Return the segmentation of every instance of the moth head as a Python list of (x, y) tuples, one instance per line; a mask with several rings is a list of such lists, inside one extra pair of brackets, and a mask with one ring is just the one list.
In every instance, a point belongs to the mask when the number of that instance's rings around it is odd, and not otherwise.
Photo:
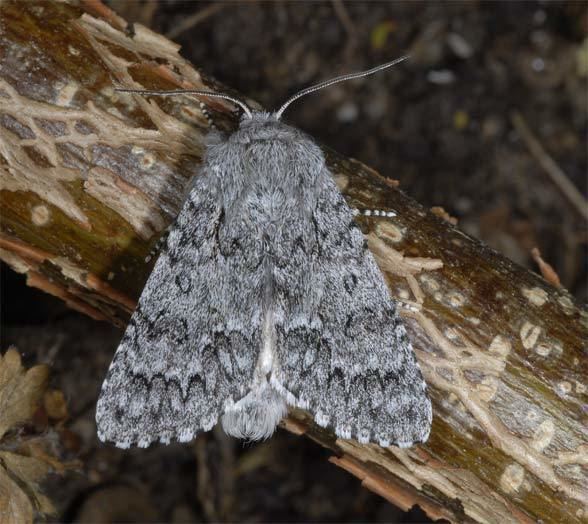
[[(406, 55), (389, 62), (385, 63), (368, 70), (354, 73), (347, 74), (323, 81), (315, 85), (306, 88), (293, 95), (284, 102), (280, 108), (271, 115), (278, 121), (288, 106), (301, 97), (319, 90), (344, 81), (365, 77), (394, 66), (410, 57)], [(251, 119), (257, 111), (250, 108), (245, 101), (233, 96), (223, 93), (204, 90), (197, 90), (185, 89), (166, 91), (162, 91), (130, 89), (115, 88), (116, 92), (130, 93), (137, 94), (155, 96), (164, 96), (187, 95), (203, 96), (228, 100), (239, 106), (244, 112), (245, 118)]]

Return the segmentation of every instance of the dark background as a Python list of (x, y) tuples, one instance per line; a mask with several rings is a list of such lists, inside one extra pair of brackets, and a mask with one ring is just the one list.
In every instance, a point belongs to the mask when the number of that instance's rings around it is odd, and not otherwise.
[[(178, 30), (192, 15), (199, 13), (199, 21), (175, 36), (184, 56), (207, 74), (272, 109), (277, 107), (291, 94), (312, 83), (347, 72), (366, 69), (409, 52), (409, 62), (370, 78), (341, 84), (295, 102), (286, 113), (287, 120), (339, 152), (358, 159), (400, 182), (403, 190), (425, 206), (441, 206), (459, 221), (459, 226), (522, 265), (537, 270), (529, 251), (537, 246), (571, 292), (583, 303), (588, 297), (586, 222), (547, 176), (512, 126), (512, 114), (519, 111), (542, 146), (585, 197), (587, 192), (587, 134), (588, 16), (584, 2), (503, 2), (499, 3), (367, 2), (228, 3), (188, 2), (110, 1), (110, 5), (127, 20), (142, 23), (165, 35)], [(24, 279), (2, 266), (2, 350), (15, 343), (29, 365), (41, 361), (53, 363), (53, 385), (64, 390), (68, 401), (73, 439), (68, 453), (84, 462), (83, 470), (50, 480), (46, 488), (61, 510), (58, 520), (94, 522), (192, 521), (341, 521), (420, 522), (426, 518), (416, 508), (407, 515), (360, 487), (360, 482), (328, 462), (328, 454), (310, 441), (281, 432), (265, 444), (245, 445), (214, 432), (198, 439), (195, 445), (156, 446), (147, 450), (119, 451), (97, 443), (93, 418), (98, 390), (121, 333), (106, 324), (94, 322), (68, 309), (60, 302), (25, 286)]]

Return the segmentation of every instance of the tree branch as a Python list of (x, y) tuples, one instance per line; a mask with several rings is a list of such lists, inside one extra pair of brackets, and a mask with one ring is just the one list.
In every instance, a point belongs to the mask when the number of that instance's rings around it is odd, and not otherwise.
[[(432, 517), (461, 521), (494, 522), (526, 522), (540, 518), (547, 522), (583, 522), (588, 506), (588, 457), (585, 341), (588, 335), (587, 312), (581, 312), (565, 290), (556, 288), (459, 231), (453, 224), (426, 210), (398, 190), (396, 184), (355, 161), (325, 149), (328, 163), (349, 203), (354, 207), (396, 210), (397, 218), (362, 217), (358, 220), (395, 296), (415, 304), (405, 320), (435, 404), (433, 430), (428, 444), (409, 449), (383, 448), (340, 439), (313, 424), (307, 414), (295, 410), (284, 424), (287, 429), (306, 435), (334, 451), (333, 462), (359, 477), (366, 486), (404, 508), (418, 502)], [(178, 46), (141, 26), (134, 26), (134, 34), (125, 31), (126, 22), (97, 1), (85, 2), (83, 8), (61, 3), (25, 3), (5, 1), (0, 8), (2, 63), (0, 69), (0, 151), (2, 224), (0, 258), (27, 277), (29, 283), (59, 297), (87, 315), (124, 327), (153, 265), (143, 262), (159, 236), (179, 211), (191, 177), (197, 173), (206, 134), (211, 124), (228, 131), (236, 127), (235, 107), (219, 99), (146, 99), (114, 92), (113, 85), (151, 89), (218, 88), (178, 55)]]

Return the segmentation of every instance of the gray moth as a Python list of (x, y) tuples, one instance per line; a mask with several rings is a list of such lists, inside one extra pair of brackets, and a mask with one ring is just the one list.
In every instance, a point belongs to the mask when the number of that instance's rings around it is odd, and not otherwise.
[[(337, 188), (320, 148), (305, 133), (280, 121), (286, 106), (301, 96), (340, 81), (365, 76), (395, 64), (397, 60), (365, 72), (339, 77), (308, 88), (289, 99), (276, 113), (253, 111), (243, 102), (226, 95), (201, 91), (181, 91), (190, 94), (225, 97), (241, 106), (245, 112), (235, 133), (210, 132), (202, 165), (180, 213), (167, 238), (104, 380), (96, 411), (98, 437), (123, 449), (135, 444), (144, 448), (153, 442), (188, 441), (220, 422), (225, 432), (239, 438), (254, 440), (269, 438), (291, 405), (308, 411), (318, 425), (332, 429), (341, 438), (405, 447), (427, 440), (432, 420), (431, 404), (410, 341), (384, 279), (345, 200)], [(123, 91), (167, 96), (176, 92)]]

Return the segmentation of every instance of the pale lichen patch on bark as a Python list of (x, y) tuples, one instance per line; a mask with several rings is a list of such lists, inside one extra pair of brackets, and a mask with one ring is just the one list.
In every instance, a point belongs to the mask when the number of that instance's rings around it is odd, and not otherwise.
[(528, 321), (525, 321), (522, 326), (520, 330), (520, 336), (522, 344), (525, 349), (531, 349), (535, 346), (542, 331), (540, 326), (535, 325)]
[(545, 343), (539, 343), (535, 348), (535, 352), (539, 355), (543, 357), (546, 357), (550, 355), (552, 349), (550, 345)]
[(572, 384), (568, 381), (559, 381), (556, 386), (556, 390), (559, 395), (564, 397), (570, 394), (572, 390)]
[(561, 305), (564, 311), (567, 315), (573, 315), (576, 310), (576, 309), (572, 301), (568, 296), (564, 295), (563, 295), (558, 298), (559, 305), (560, 304)]
[(414, 296), (417, 303), (422, 304), (424, 300), (424, 295), (415, 277), (415, 276), (423, 271), (427, 271), (439, 269), (443, 267), (443, 263), (437, 259), (418, 257), (406, 257), (401, 253), (394, 249), (372, 232), (367, 235), (368, 245), (378, 264), (383, 271), (393, 275), (405, 278)]
[(419, 275), (418, 280), (430, 291), (435, 292), (440, 289), (440, 285), (433, 276), (426, 273), (422, 273), (424, 274)]
[(137, 157), (142, 168), (148, 170), (155, 165), (156, 161), (155, 155), (151, 152), (146, 152), (144, 148), (136, 146), (131, 147), (131, 153)]
[(393, 223), (388, 221), (382, 221), (376, 225), (375, 230), (376, 234), (380, 237), (389, 242), (395, 243), (403, 240), (404, 236), (404, 232), (400, 227)]
[(40, 204), (39, 205), (33, 206), (31, 210), (31, 221), (34, 225), (38, 227), (42, 227), (48, 224), (51, 218), (51, 213), (47, 206)]
[(411, 294), (408, 289), (402, 288), (398, 290), (397, 289), (397, 293), (398, 297), (404, 300), (408, 300), (411, 298)]
[(76, 265), (70, 262), (68, 258), (64, 257), (56, 257), (48, 259), (53, 264), (59, 268), (64, 277), (70, 280), (75, 282), (82, 287), (87, 288), (86, 279), (88, 272)]
[(535, 306), (541, 307), (547, 302), (548, 298), (548, 293), (544, 289), (537, 287), (531, 288), (522, 288), (521, 292), (529, 302), (531, 304)]
[(504, 359), (506, 358), (511, 351), (512, 347), (510, 341), (501, 335), (496, 335), (492, 340), (488, 349), (489, 352), (497, 355)]
[(70, 81), (66, 83), (56, 83), (55, 87), (57, 95), (54, 102), (57, 106), (64, 107), (69, 107), (73, 105), (72, 103), (75, 96), (79, 91), (80, 87), (78, 83), (74, 81)]
[(482, 379), (482, 381), (476, 385), (476, 390), (481, 400), (485, 402), (491, 402), (494, 398), (497, 392), (498, 387), (497, 380), (491, 376), (487, 376)]
[(500, 478), (500, 486), (504, 492), (509, 493), (517, 492), (520, 490), (525, 478), (525, 470), (519, 463), (512, 463), (506, 467)]
[(548, 447), (553, 439), (555, 432), (555, 425), (552, 419), (546, 419), (537, 427), (532, 438), (530, 443), (531, 447), (537, 451), (542, 451)]
[(441, 292), (437, 292), (432, 295), (433, 299), (437, 302), (443, 302), (444, 298), (444, 296)]
[(119, 214), (132, 225), (135, 230), (143, 239), (148, 240), (155, 234), (166, 228), (166, 221), (159, 210), (147, 196), (140, 190), (125, 182), (109, 170), (100, 167), (96, 167), (90, 170), (88, 178), (84, 183), (84, 189), (90, 195)]
[(448, 302), (451, 307), (457, 308), (463, 306), (466, 302), (467, 300), (465, 296), (461, 293), (457, 291), (450, 291), (447, 297)]

